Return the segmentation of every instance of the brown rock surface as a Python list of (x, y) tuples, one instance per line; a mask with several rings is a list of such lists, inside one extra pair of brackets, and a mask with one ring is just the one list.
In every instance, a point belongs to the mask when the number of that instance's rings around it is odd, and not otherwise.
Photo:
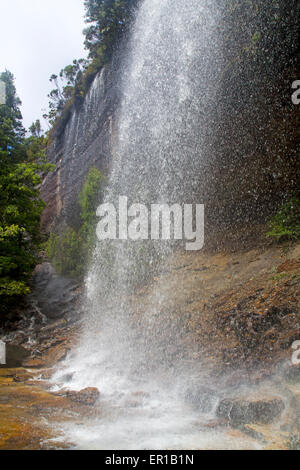
[[(229, 398), (235, 412), (227, 422), (232, 425), (241, 420), (247, 428), (243, 432), (252, 433), (253, 439), (263, 439), (272, 449), (287, 446), (288, 434), (299, 428), (299, 387), (297, 374), (289, 375), (293, 341), (300, 339), (300, 318), (299, 313), (300, 297), (300, 270), (297, 263), (290, 263), (300, 259), (300, 243), (283, 246), (270, 246), (230, 253), (177, 253), (165, 270), (155, 281), (159, 305), (153, 297), (151, 285), (144, 286), (130, 298), (132, 309), (132, 322), (138, 331), (149, 332), (156, 342), (151, 361), (155, 367), (162, 359), (172, 366), (179, 358), (182, 364), (198, 363), (205, 365), (207, 374), (217, 380), (225, 377), (224, 383), (228, 389), (238, 393), (239, 387), (245, 384), (253, 386), (270, 379), (275, 372), (280, 372), (284, 394), (288, 386), (285, 384), (291, 379), (290, 394), (283, 422), (287, 430), (273, 434), (278, 427), (277, 419), (283, 420), (281, 398), (267, 396), (251, 399)], [(51, 424), (100, 412), (97, 407), (91, 407), (99, 398), (99, 390), (89, 389), (78, 392), (49, 393), (45, 388), (48, 384), (36, 382), (35, 375), (48, 379), (59, 363), (76, 343), (81, 326), (62, 319), (37, 328), (32, 333), (31, 358), (23, 362), (33, 370), (0, 368), (0, 449), (31, 449), (60, 447), (61, 445), (47, 442), (49, 438), (60, 436)], [(262, 415), (268, 424), (249, 423)], [(192, 394), (191, 399), (198, 403), (198, 395)], [(285, 271), (276, 272), (286, 262)], [(205, 395), (203, 388), (201, 396)]]
[(66, 397), (70, 400), (77, 403), (81, 403), (89, 406), (93, 406), (98, 400), (100, 396), (100, 393), (98, 389), (90, 387), (91, 388), (87, 388), (80, 391), (67, 391), (66, 393)]
[(235, 399), (224, 399), (219, 405), (217, 411), (217, 415), (219, 418), (223, 418), (235, 425), (248, 424), (255, 423), (270, 424), (280, 417), (285, 407), (284, 402), (279, 398), (271, 398), (255, 401)]

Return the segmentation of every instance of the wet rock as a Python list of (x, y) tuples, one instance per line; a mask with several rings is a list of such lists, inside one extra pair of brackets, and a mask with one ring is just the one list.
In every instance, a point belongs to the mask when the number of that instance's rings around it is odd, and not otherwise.
[(23, 367), (32, 368), (42, 368), (51, 367), (65, 359), (70, 349), (63, 344), (57, 346), (50, 349), (41, 357), (28, 359), (22, 363)]
[(220, 402), (217, 411), (217, 417), (224, 418), (231, 423), (235, 425), (257, 423), (270, 424), (280, 417), (285, 407), (284, 402), (278, 398), (274, 398), (272, 399), (261, 400), (255, 401), (251, 401), (235, 399), (225, 399)]
[(300, 268), (300, 259), (296, 260), (287, 260), (283, 263), (277, 268), (277, 273), (280, 273), (293, 271), (299, 268)]
[(208, 429), (216, 429), (221, 427), (225, 427), (227, 425), (227, 421), (226, 420), (222, 418), (223, 419), (219, 419), (209, 420), (208, 422), (198, 421), (200, 422), (196, 422), (193, 424), (199, 427), (199, 428)]
[(100, 391), (96, 388), (87, 388), (78, 392), (76, 391), (67, 391), (66, 393), (66, 397), (72, 401), (82, 404), (91, 406), (95, 404), (98, 400), (100, 396)]
[(24, 371), (20, 370), (14, 375), (13, 380), (16, 383), (25, 383), (33, 378), (33, 375), (28, 372), (29, 371)]
[(238, 428), (247, 435), (257, 440), (265, 443), (266, 441), (264, 434), (260, 432), (253, 427), (253, 425), (245, 424), (247, 425), (242, 425)]
[(290, 365), (286, 370), (284, 374), (285, 379), (289, 381), (296, 382), (300, 382), (300, 365)]
[(44, 263), (36, 267), (33, 277), (33, 297), (39, 309), (47, 318), (55, 320), (64, 317), (71, 310), (75, 316), (73, 307), (78, 297), (78, 285), (74, 280), (63, 277), (57, 274), (50, 263)]
[(14, 368), (22, 366), (23, 361), (27, 358), (29, 357), (30, 353), (24, 348), (20, 346), (11, 344), (7, 344), (6, 349), (6, 364), (4, 365), (0, 365), (0, 369), (3, 368), (3, 369), (8, 368)]
[(201, 268), (197, 268), (192, 271), (196, 272), (203, 272), (208, 270), (210, 269), (206, 266), (205, 266)]
[(53, 365), (65, 359), (69, 351), (69, 347), (68, 349), (65, 344), (62, 344), (55, 347), (51, 348), (48, 355), (45, 355), (45, 358), (47, 365)]
[(78, 194), (82, 188), (91, 167), (96, 166), (106, 175), (111, 162), (111, 148), (112, 130), (117, 117), (118, 104), (120, 99), (119, 74), (118, 59), (115, 54), (112, 64), (105, 65), (97, 75), (94, 82), (95, 94), (91, 100), (88, 93), (84, 99), (85, 105), (71, 112), (68, 124), (54, 130), (53, 139), (47, 150), (47, 161), (56, 165), (55, 171), (48, 173), (42, 185), (41, 190), (42, 199), (47, 203), (42, 215), (42, 227), (47, 233), (53, 230), (53, 226), (62, 225), (77, 226), (80, 221), (80, 213), (78, 203)]
[(41, 371), (39, 375), (42, 380), (49, 380), (53, 376), (56, 371), (56, 369), (50, 369), (52, 368)]
[(215, 391), (207, 387), (203, 386), (191, 386), (186, 390), (185, 395), (185, 401), (190, 404), (196, 409), (204, 413), (208, 413), (208, 412), (212, 411), (218, 399), (218, 397)]
[(37, 369), (45, 367), (45, 363), (43, 359), (41, 358), (37, 358), (33, 359), (29, 359), (23, 362), (23, 366), (31, 369)]
[(241, 384), (246, 383), (248, 382), (249, 378), (248, 374), (246, 372), (242, 371), (237, 371), (233, 373), (227, 378), (227, 379), (225, 384), (227, 388), (237, 388), (241, 386)]

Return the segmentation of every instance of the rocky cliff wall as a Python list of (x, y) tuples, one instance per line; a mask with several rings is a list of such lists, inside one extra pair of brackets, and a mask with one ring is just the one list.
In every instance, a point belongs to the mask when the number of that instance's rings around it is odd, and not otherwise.
[(112, 64), (105, 66), (96, 76), (81, 106), (73, 109), (66, 126), (60, 134), (52, 138), (48, 151), (47, 158), (49, 162), (56, 165), (56, 169), (45, 178), (42, 185), (42, 196), (47, 205), (42, 218), (42, 227), (47, 232), (66, 224), (77, 225), (79, 212), (77, 202), (78, 196), (90, 167), (94, 165), (100, 169), (105, 175), (108, 171), (111, 158), (111, 149), (114, 136), (114, 128), (115, 118), (120, 96), (118, 75), (120, 71), (115, 59)]
[[(266, 37), (258, 50), (244, 52), (239, 34), (230, 34), (231, 23), (226, 19), (227, 28), (224, 28), (223, 47), (227, 46), (220, 64), (224, 72), (220, 83), (215, 84), (220, 90), (213, 103), (213, 121), (209, 130), (211, 140), (208, 147), (211, 151), (205, 164), (201, 166), (201, 153), (198, 149), (203, 120), (201, 106), (197, 105), (203, 93), (196, 76), (193, 82), (193, 105), (198, 110), (198, 114), (193, 111), (193, 125), (190, 131), (190, 149), (186, 166), (185, 177), (187, 181), (191, 172), (198, 177), (195, 203), (206, 203), (206, 223), (224, 232), (224, 226), (231, 228), (242, 227), (251, 222), (264, 223), (283, 201), (299, 189), (300, 162), (299, 157), (299, 107), (291, 103), (292, 82), (299, 78), (298, 26), (294, 36), (281, 43), (274, 39)], [(128, 43), (124, 41), (123, 49), (114, 54), (112, 62), (104, 67), (95, 78), (80, 107), (74, 107), (67, 123), (60, 133), (54, 137), (48, 151), (48, 160), (56, 165), (56, 170), (47, 176), (42, 185), (42, 196), (47, 205), (42, 218), (43, 229), (47, 232), (67, 225), (76, 225), (79, 221), (78, 194), (82, 187), (90, 167), (95, 165), (107, 175), (112, 159), (112, 147), (116, 137), (118, 111), (120, 107), (124, 60)], [(269, 59), (267, 67), (265, 63), (265, 49), (271, 51), (274, 40), (278, 47)], [(186, 123), (183, 119), (182, 138), (184, 143)], [(239, 33), (243, 28), (243, 20), (236, 28)], [(183, 116), (190, 112), (183, 109)], [(283, 28), (283, 32), (293, 28)], [(199, 58), (195, 57), (195, 67)]]

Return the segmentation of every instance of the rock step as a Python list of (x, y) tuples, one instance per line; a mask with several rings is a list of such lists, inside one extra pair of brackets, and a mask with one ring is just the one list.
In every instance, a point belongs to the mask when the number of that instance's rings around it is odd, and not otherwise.
[(217, 411), (217, 417), (226, 419), (231, 424), (236, 425), (256, 423), (270, 424), (280, 417), (285, 407), (283, 400), (279, 398), (270, 398), (256, 401), (233, 399), (225, 399), (220, 402)]

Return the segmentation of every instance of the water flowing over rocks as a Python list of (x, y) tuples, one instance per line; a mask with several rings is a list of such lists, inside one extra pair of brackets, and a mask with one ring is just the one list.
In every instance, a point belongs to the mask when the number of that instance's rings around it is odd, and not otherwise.
[(74, 391), (67, 391), (66, 393), (66, 397), (72, 401), (88, 405), (95, 405), (95, 404), (98, 400), (100, 396), (100, 393), (98, 389), (90, 387), (85, 389), (78, 392)]
[(219, 405), (217, 411), (217, 417), (224, 418), (235, 425), (254, 423), (270, 424), (279, 418), (285, 407), (284, 402), (278, 398), (272, 398), (268, 400), (251, 401), (236, 399), (224, 399)]
[[(281, 279), (276, 277), (277, 268), (288, 260), (299, 260), (299, 243), (284, 251), (267, 245), (263, 250), (217, 254), (201, 253), (195, 255), (177, 254), (165, 272), (152, 282), (161, 289), (169, 289), (172, 294), (166, 296), (163, 317), (149, 317), (150, 286), (141, 287), (131, 299), (136, 312), (131, 321), (143, 328), (151, 321), (152, 327), (160, 330), (161, 344), (157, 344), (159, 361), (163, 350), (172, 369), (180, 357), (183, 362), (176, 372), (186, 371), (186, 380), (179, 383), (179, 396), (187, 416), (192, 411), (195, 423), (191, 427), (197, 436), (210, 431), (221, 433), (224, 442), (229, 434), (239, 448), (255, 446), (262, 448), (287, 448), (289, 436), (300, 431), (299, 367), (291, 365), (292, 344), (299, 327), (299, 267), (286, 271)], [(80, 340), (82, 325), (80, 320), (70, 322), (68, 313), (66, 319), (54, 320), (48, 319), (46, 324), (37, 324), (32, 332), (32, 344), (26, 346), (30, 358), (20, 357), (16, 369), (0, 368), (0, 430), (8, 426), (7, 416), (10, 412), (11, 437), (16, 448), (40, 448), (64, 445), (72, 448), (72, 438), (54, 432), (61, 444), (47, 444), (58, 422), (65, 427), (91, 421), (90, 412), (95, 416), (110, 413), (110, 400), (117, 400), (127, 413), (133, 413), (133, 421), (151, 401), (153, 394), (139, 384), (136, 389), (109, 399), (106, 390), (80, 387), (74, 389), (77, 371), (67, 370), (68, 358)], [(170, 328), (176, 319), (184, 324), (184, 333), (171, 355), (168, 346)], [(243, 344), (250, 334), (252, 346), (247, 355), (240, 357), (236, 351), (244, 351)], [(189, 378), (189, 369), (194, 362), (206, 365), (195, 378), (194, 365)], [(233, 318), (237, 319), (244, 334), (237, 336)], [(251, 326), (248, 314), (265, 320)], [(7, 441), (0, 441), (0, 448), (12, 448), (10, 437)], [(37, 410), (46, 417), (48, 424), (39, 421)], [(28, 442), (21, 421), (26, 421)], [(12, 397), (17, 408), (15, 412), (11, 412)], [(25, 407), (30, 403), (33, 411), (29, 415)], [(268, 333), (270, 328), (273, 333), (261, 336), (261, 328)], [(208, 441), (202, 446), (213, 448)], [(180, 291), (176, 286), (185, 286)], [(170, 313), (173, 320), (169, 324)]]

